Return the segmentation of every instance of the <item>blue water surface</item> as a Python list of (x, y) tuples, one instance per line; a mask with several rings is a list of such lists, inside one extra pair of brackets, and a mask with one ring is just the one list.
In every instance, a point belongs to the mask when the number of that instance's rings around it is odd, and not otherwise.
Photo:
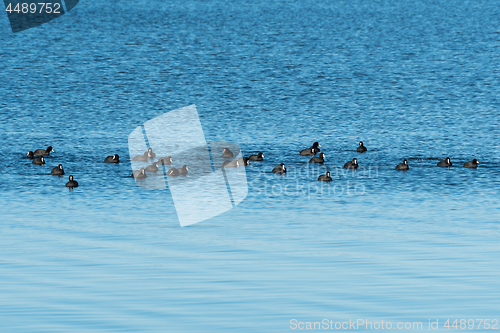
[[(291, 332), (290, 321), (357, 320), (424, 323), (421, 331), (428, 331), (428, 320), (439, 321), (440, 331), (447, 319), (499, 319), (500, 281), (500, 200), (499, 125), (500, 87), (500, 1), (402, 0), (395, 1), (225, 0), (145, 1), (81, 1), (71, 12), (47, 24), (15, 34), (10, 31), (6, 15), (0, 14), (0, 216), (0, 332)], [(153, 191), (138, 187), (131, 176), (127, 140), (131, 131), (153, 117), (195, 103), (208, 142), (235, 142), (246, 155), (263, 151), (266, 160), (247, 167), (249, 194), (245, 201), (222, 215), (181, 229), (169, 190)], [(298, 152), (316, 141), (320, 142), (334, 181), (319, 188), (317, 173)], [(30, 164), (25, 152), (50, 145), (56, 150), (42, 167)], [(82, 186), (70, 191), (64, 185), (68, 179), (50, 176), (50, 170), (60, 163)], [(311, 173), (276, 176), (269, 173), (278, 163)], [(353, 173), (341, 172), (343, 164), (354, 157), (367, 169)], [(123, 163), (112, 165), (103, 163), (104, 157), (118, 153)], [(481, 163), (478, 169), (463, 169), (462, 164), (476, 157)], [(401, 173), (393, 168), (406, 157), (411, 170)], [(436, 168), (438, 160), (450, 156), (453, 168)], [(369, 150), (362, 155), (354, 150), (361, 139)]]

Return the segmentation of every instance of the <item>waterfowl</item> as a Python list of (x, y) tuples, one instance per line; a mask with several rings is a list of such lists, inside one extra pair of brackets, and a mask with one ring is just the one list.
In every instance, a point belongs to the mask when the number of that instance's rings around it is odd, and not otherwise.
[(53, 146), (50, 146), (46, 149), (39, 149), (35, 150), (34, 155), (37, 156), (49, 156), (50, 152), (55, 152), (52, 147)]
[(263, 161), (264, 156), (262, 152), (260, 152), (256, 155), (250, 155), (249, 160), (254, 161)]
[(77, 181), (74, 181), (74, 179), (72, 175), (69, 176), (69, 181), (67, 182), (65, 186), (71, 188), (78, 187), (79, 185)]
[(237, 158), (236, 160), (230, 161), (226, 161), (222, 163), (222, 167), (239, 167), (239, 161)]
[(230, 158), (234, 156), (234, 154), (228, 149), (230, 148), (224, 148), (222, 156), (224, 158)]
[(437, 165), (439, 167), (451, 167), (452, 165), (451, 161), (449, 157), (448, 157), (444, 160), (440, 161)]
[(117, 154), (112, 155), (114, 156), (108, 156), (106, 157), (104, 162), (107, 163), (119, 163), (119, 155)]
[(180, 174), (184, 176), (187, 176), (188, 173), (188, 169), (187, 165), (183, 165), (183, 166), (180, 171)]
[(240, 166), (248, 166), (249, 164), (249, 158), (247, 157), (242, 157), (238, 159), (238, 162)]
[(319, 157), (312, 157), (309, 162), (312, 163), (322, 163), (324, 162), (325, 154), (320, 152)]
[(331, 181), (332, 179), (330, 175), (330, 172), (326, 172), (326, 174), (325, 175), (321, 175), (318, 177), (318, 181)]
[(286, 173), (286, 168), (284, 164), (285, 163), (279, 163), (281, 164), (277, 166), (271, 171), (274, 173), (278, 173), (282, 174)]
[(405, 160), (401, 163), (397, 165), (395, 169), (398, 170), (408, 170), (409, 168), (408, 164), (406, 159), (403, 159)]
[(65, 172), (64, 172), (62, 164), (59, 164), (58, 166), (52, 169), (51, 174), (52, 175), (58, 175), (60, 176), (65, 174)]
[(463, 167), (468, 168), (477, 168), (477, 167), (479, 163), (477, 159), (472, 159), (474, 160), (465, 163)]
[(144, 155), (140, 155), (136, 156), (131, 160), (133, 161), (139, 161), (148, 162), (149, 159), (153, 159), (154, 158), (151, 147), (147, 152), (144, 153)]
[(167, 156), (169, 157), (163, 157), (158, 160), (158, 164), (169, 165), (173, 164), (172, 163), (172, 159), (171, 156)]
[(32, 162), (32, 164), (41, 165), (45, 164), (45, 161), (43, 157), (41, 156), (39, 157), (35, 157)]
[(364, 147), (362, 140), (361, 142), (360, 140), (359, 145), (357, 148), (357, 152), (362, 153), (368, 150), (367, 149), (365, 146)]
[(348, 162), (344, 164), (344, 168), (349, 169), (357, 169), (359, 166), (357, 162), (357, 159), (355, 158), (353, 158), (353, 160)]
[(318, 147), (321, 147), (318, 142), (314, 142), (312, 146), (309, 148), (305, 149), (300, 152), (300, 155), (305, 156), (309, 156), (314, 155), (319, 152), (320, 152), (320, 148)]
[(158, 164), (159, 163), (155, 162), (153, 164), (146, 167), (145, 170), (147, 172), (157, 173), (158, 171)]
[(26, 156), (28, 159), (33, 159), (34, 157), (34, 153), (33, 151), (29, 151)]
[(136, 179), (143, 179), (147, 177), (146, 172), (145, 174), (145, 170), (144, 168), (140, 168), (142, 169), (133, 172), (132, 177), (134, 177)]

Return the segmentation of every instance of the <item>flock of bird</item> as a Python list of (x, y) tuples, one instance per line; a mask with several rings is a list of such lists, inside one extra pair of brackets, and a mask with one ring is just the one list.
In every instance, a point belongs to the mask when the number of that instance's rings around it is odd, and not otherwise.
[[(132, 176), (136, 179), (145, 179), (148, 173), (158, 173), (158, 165), (172, 165), (172, 156), (158, 158), (159, 159), (146, 167), (139, 170), (133, 171)], [(325, 163), (325, 154), (320, 151), (320, 146), (318, 142), (314, 142), (312, 146), (302, 150), (299, 154), (303, 156), (311, 156), (309, 163)], [(231, 167), (248, 166), (250, 161), (264, 161), (264, 154), (260, 152), (257, 154), (232, 160), (226, 160), (221, 167)], [(27, 158), (32, 160), (32, 164), (41, 165), (45, 164), (44, 156), (49, 156), (51, 152), (55, 152), (50, 145), (47, 149), (39, 149), (27, 152)], [(150, 162), (156, 160), (156, 155), (151, 147), (142, 155), (135, 156), (131, 161)], [(183, 164), (183, 167), (178, 169), (174, 167), (170, 168), (167, 173), (168, 177), (187, 176), (188, 172), (188, 166)], [(272, 173), (284, 175), (287, 171), (285, 163), (281, 163), (272, 169)], [(346, 163), (342, 166), (347, 169), (357, 169), (359, 165), (356, 158), (354, 158)], [(64, 167), (60, 164), (52, 169), (51, 175), (61, 176), (65, 174)], [(111, 156), (107, 156), (104, 160), (105, 163), (120, 163), (119, 155), (115, 154)], [(394, 169), (406, 171), (410, 169), (408, 163), (405, 158), (402, 163), (398, 164)], [(234, 158), (234, 153), (228, 148), (224, 148), (221, 157), (228, 159)], [(438, 167), (452, 167), (451, 159), (448, 157), (437, 164)], [(477, 168), (479, 163), (476, 158), (466, 163), (462, 167), (469, 168)], [(78, 182), (70, 175), (66, 187), (73, 188), (78, 187)], [(329, 171), (325, 174), (318, 177), (318, 181), (331, 181), (332, 179)], [(359, 154), (367, 151), (367, 149), (361, 141), (356, 150)], [(318, 152), (320, 156), (315, 156)]]

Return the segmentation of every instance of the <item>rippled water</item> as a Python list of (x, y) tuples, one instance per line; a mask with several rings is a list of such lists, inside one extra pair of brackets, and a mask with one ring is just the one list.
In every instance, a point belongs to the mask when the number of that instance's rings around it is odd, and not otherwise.
[[(439, 320), (481, 318), (498, 318), (499, 283), (499, 184), (500, 8), (497, 1), (227, 1), (117, 1), (84, 1), (66, 15), (46, 25), (16, 34), (9, 32), (6, 15), (0, 15), (0, 122), (2, 154), (0, 161), (0, 330), (7, 332), (129, 331), (182, 332), (289, 332), (291, 319), (306, 321), (363, 319), (405, 322)], [(181, 229), (169, 191), (152, 191), (135, 186), (128, 160), (127, 136), (139, 125), (166, 112), (196, 103), (207, 142), (236, 142), (246, 155), (263, 151), (267, 160), (248, 166), (249, 196), (240, 205), (218, 217)], [(335, 181), (321, 188), (300, 150), (319, 140)], [(25, 152), (50, 145), (56, 150), (43, 167), (32, 165), (24, 158)], [(64, 185), (67, 179), (47, 175), (60, 162), (82, 185), (70, 192)], [(356, 156), (366, 172), (342, 173), (341, 165)], [(301, 172), (280, 177), (269, 173), (281, 161)], [(104, 157), (117, 152), (122, 158), (120, 165), (102, 164)], [(451, 169), (434, 167), (440, 159), (449, 156), (454, 164)], [(482, 163), (477, 170), (460, 168), (475, 157)], [(406, 157), (411, 169), (406, 173), (393, 170)], [(354, 150), (361, 139), (369, 151), (360, 155)]]

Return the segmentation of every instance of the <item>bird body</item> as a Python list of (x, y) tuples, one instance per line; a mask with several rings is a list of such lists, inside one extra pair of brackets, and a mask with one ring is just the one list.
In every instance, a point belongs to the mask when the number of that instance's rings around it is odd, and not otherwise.
[(286, 173), (286, 168), (284, 164), (285, 163), (280, 163), (280, 165), (276, 166), (272, 171), (273, 173), (277, 173), (282, 174)]
[(349, 169), (357, 169), (359, 166), (357, 162), (357, 160), (355, 157), (353, 160), (348, 162), (344, 164), (344, 168)]
[(65, 174), (64, 169), (63, 171), (63, 167), (60, 163), (58, 166), (52, 169), (51, 174), (52, 175), (56, 175), (61, 176)]
[(224, 158), (231, 158), (235, 155), (228, 149), (230, 148), (224, 148), (222, 156)]
[(358, 148), (357, 146), (357, 152), (362, 153), (367, 151), (367, 149), (364, 145), (362, 141), (359, 144)]
[(260, 152), (256, 155), (250, 155), (249, 160), (254, 161), (263, 161), (264, 156), (262, 152)]
[(108, 156), (106, 157), (104, 162), (107, 163), (119, 163), (119, 155), (115, 154), (112, 156)]
[(320, 153), (318, 157), (312, 157), (309, 162), (312, 163), (324, 163), (325, 154), (324, 153)]
[(477, 168), (477, 167), (479, 163), (477, 159), (472, 159), (474, 160), (465, 163), (463, 167), (468, 168)]
[(53, 146), (50, 146), (46, 149), (39, 149), (35, 150), (34, 155), (37, 156), (49, 156), (50, 152), (55, 152), (52, 147)]
[(28, 159), (33, 159), (34, 157), (34, 153), (33, 151), (29, 151), (26, 156)]
[(132, 177), (134, 177), (136, 179), (143, 179), (147, 177), (146, 172), (145, 174), (145, 170), (144, 168), (140, 168), (142, 169), (133, 172)]
[(32, 164), (40, 165), (44, 165), (45, 163), (45, 159), (41, 156), (39, 157), (35, 157), (32, 162)]
[(316, 154), (316, 153), (320, 152), (320, 148), (318, 147), (321, 147), (318, 142), (314, 142), (312, 146), (309, 148), (305, 149), (300, 152), (300, 155), (305, 156), (311, 156)]
[(409, 168), (408, 164), (406, 159), (403, 159), (405, 160), (401, 163), (397, 165), (395, 169), (398, 170), (408, 170)]
[(332, 179), (330, 175), (330, 172), (326, 172), (326, 174), (325, 175), (321, 175), (318, 177), (318, 181), (331, 181)]
[(238, 162), (240, 166), (248, 166), (249, 164), (249, 158), (247, 157), (240, 157), (242, 158), (238, 159)]
[(69, 181), (67, 182), (65, 186), (71, 188), (78, 187), (79, 185), (77, 181), (74, 181), (74, 179), (72, 175), (69, 176)]
[(158, 164), (159, 163), (155, 162), (153, 164), (146, 167), (145, 170), (147, 172), (157, 173), (158, 171)]
[(437, 165), (439, 167), (451, 167), (452, 165), (451, 161), (449, 157), (448, 157), (444, 160), (440, 161)]
[(222, 167), (226, 167), (224, 168), (231, 167), (239, 167), (239, 161), (237, 158), (236, 160), (230, 161), (226, 161), (222, 163)]
[(163, 157), (158, 160), (158, 164), (169, 165), (173, 164), (172, 163), (172, 159), (171, 156), (167, 156), (169, 157)]

